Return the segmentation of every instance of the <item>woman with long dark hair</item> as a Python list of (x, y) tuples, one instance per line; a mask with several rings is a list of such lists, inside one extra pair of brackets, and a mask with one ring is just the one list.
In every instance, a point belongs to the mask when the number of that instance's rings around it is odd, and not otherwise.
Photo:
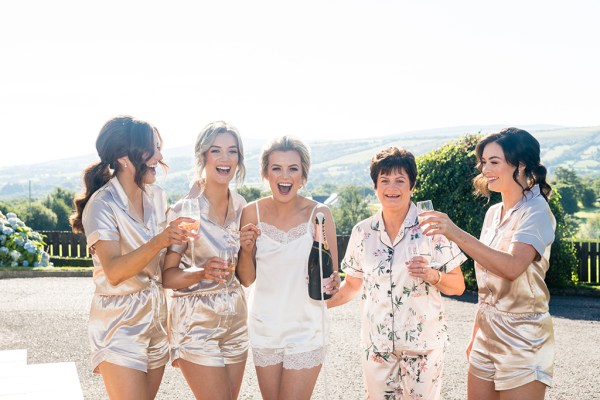
[(156, 166), (163, 165), (161, 152), (162, 140), (156, 128), (146, 122), (127, 116), (119, 116), (108, 121), (97, 136), (96, 147), (100, 160), (87, 168), (83, 173), (84, 192), (74, 199), (75, 212), (71, 217), (73, 232), (85, 234), (94, 265), (93, 279), (96, 287), (90, 311), (89, 330), (93, 371), (102, 375), (110, 399), (152, 399), (156, 396), (169, 356), (169, 348), (166, 330), (167, 309), (162, 284), (160, 259), (168, 245), (184, 243), (192, 236), (177, 226), (183, 222), (194, 222), (189, 218), (181, 218), (166, 226), (166, 197), (162, 189), (156, 185)]
[(467, 350), (469, 362), (468, 398), (473, 400), (502, 399), (521, 399), (540, 400), (544, 398), (546, 387), (551, 385), (555, 350), (552, 319), (549, 313), (549, 294), (544, 278), (549, 267), (550, 249), (554, 238), (555, 220), (547, 201), (552, 189), (546, 181), (546, 169), (540, 162), (540, 143), (528, 132), (515, 128), (509, 128), (483, 137), (475, 148), (480, 174), (475, 178), (474, 185), (477, 192), (485, 196), (491, 191), (500, 193), (502, 200), (487, 211), (479, 240), (459, 228), (443, 213), (432, 211), (423, 214), (421, 225), (427, 235), (443, 235), (458, 245), (464, 252), (475, 260), (475, 268), (479, 290), (479, 300), (472, 338)]

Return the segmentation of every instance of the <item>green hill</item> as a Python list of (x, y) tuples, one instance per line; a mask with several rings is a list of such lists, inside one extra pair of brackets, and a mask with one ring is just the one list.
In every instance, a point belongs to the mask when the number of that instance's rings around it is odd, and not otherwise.
[[(501, 126), (471, 127), (473, 126), (436, 129), (403, 133), (389, 136), (349, 140), (308, 142), (311, 148), (313, 165), (309, 177), (309, 185), (326, 183), (371, 185), (368, 168), (372, 155), (380, 149), (394, 145), (403, 147), (418, 155), (426, 153), (466, 133), (488, 132), (498, 130)], [(548, 168), (551, 175), (557, 166), (571, 167), (581, 175), (600, 176), (600, 126), (593, 127), (563, 128), (538, 126), (526, 128), (540, 141), (542, 149), (542, 161)], [(66, 159), (17, 167), (0, 167), (0, 199), (28, 197), (30, 186), (32, 197), (37, 198), (49, 193), (54, 187), (61, 187), (75, 191), (79, 191), (81, 187), (81, 172), (87, 165), (96, 160), (95, 154)], [(192, 167), (192, 144), (165, 150), (164, 157), (170, 168), (168, 174), (159, 178), (159, 182), (171, 195), (183, 194), (187, 189)], [(264, 140), (244, 140), (247, 172), (246, 185), (260, 185), (258, 159)]]

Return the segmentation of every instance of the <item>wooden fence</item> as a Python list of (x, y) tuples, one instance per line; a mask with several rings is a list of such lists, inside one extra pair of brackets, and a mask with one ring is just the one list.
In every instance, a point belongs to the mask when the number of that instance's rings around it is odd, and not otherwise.
[(599, 250), (600, 246), (600, 242), (574, 242), (578, 257), (578, 271), (579, 281), (585, 283), (600, 283), (600, 254)]
[(87, 258), (91, 257), (87, 249), (85, 236), (81, 234), (74, 234), (69, 231), (41, 231), (40, 233), (46, 236), (44, 240), (47, 245), (46, 251), (48, 252), (51, 257)]
[[(68, 231), (42, 231), (41, 233), (46, 235), (47, 250), (51, 257), (89, 258), (90, 256), (86, 246), (86, 241), (84, 236), (80, 234), (76, 235)], [(600, 283), (600, 242), (574, 242), (579, 264), (578, 269), (579, 281), (585, 283)], [(340, 261), (343, 257), (347, 247), (349, 236), (340, 235), (337, 238), (339, 257)]]

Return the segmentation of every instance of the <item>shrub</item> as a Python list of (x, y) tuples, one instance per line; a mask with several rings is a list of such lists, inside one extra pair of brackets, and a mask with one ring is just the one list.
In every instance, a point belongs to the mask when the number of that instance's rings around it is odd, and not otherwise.
[(576, 213), (579, 209), (577, 188), (573, 185), (561, 184), (557, 184), (554, 188), (556, 192), (560, 193), (560, 200), (562, 208), (566, 213), (572, 214)]
[(561, 288), (571, 285), (574, 280), (577, 281), (577, 268), (578, 262), (575, 248), (572, 240), (574, 233), (574, 227), (570, 215), (565, 213), (562, 207), (561, 201), (559, 193), (554, 192), (551, 197), (549, 203), (550, 208), (556, 219), (556, 223), (555, 240), (551, 246), (550, 266), (545, 279), (548, 287), (555, 288)]
[(32, 267), (42, 266), (46, 267), (52, 265), (49, 261), (49, 255), (44, 250), (45, 245), (42, 235), (34, 231), (23, 223), (14, 213), (7, 213), (6, 216), (0, 212), (0, 267), (15, 267), (19, 266)]

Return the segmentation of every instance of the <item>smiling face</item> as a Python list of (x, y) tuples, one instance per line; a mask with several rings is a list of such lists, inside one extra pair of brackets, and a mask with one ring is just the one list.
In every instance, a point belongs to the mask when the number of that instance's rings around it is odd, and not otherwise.
[(480, 162), (481, 168), (481, 172), (487, 181), (488, 190), (496, 192), (505, 192), (513, 190), (517, 190), (521, 191), (522, 189), (512, 177), (516, 167), (506, 161), (502, 147), (495, 142), (490, 142), (484, 147)]
[(221, 133), (216, 136), (214, 141), (205, 154), (205, 166), (206, 180), (207, 184), (214, 183), (222, 185), (228, 185), (234, 176), (238, 166), (239, 154), (238, 146), (236, 138), (231, 133)]
[(144, 175), (143, 180), (144, 184), (150, 184), (156, 182), (156, 168), (158, 164), (163, 158), (161, 151), (162, 147), (162, 143), (160, 138), (156, 130), (153, 134), (153, 138), (154, 152), (151, 158), (146, 161), (146, 165), (148, 169)]
[(301, 158), (298, 152), (294, 151), (274, 151), (268, 156), (267, 177), (274, 199), (281, 201), (288, 201), (294, 198), (304, 183), (303, 178), (301, 162)]
[(410, 180), (408, 175), (404, 169), (400, 168), (401, 169), (395, 169), (389, 174), (380, 173), (377, 179), (376, 194), (384, 210), (399, 210), (408, 209), (412, 192)]

